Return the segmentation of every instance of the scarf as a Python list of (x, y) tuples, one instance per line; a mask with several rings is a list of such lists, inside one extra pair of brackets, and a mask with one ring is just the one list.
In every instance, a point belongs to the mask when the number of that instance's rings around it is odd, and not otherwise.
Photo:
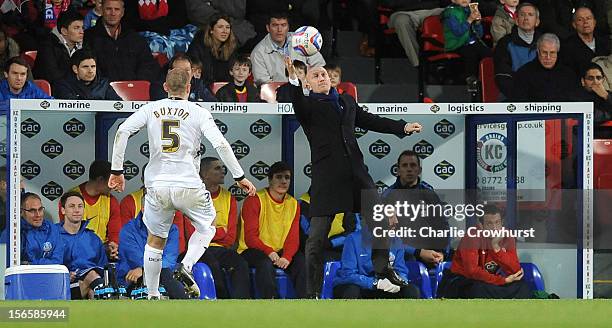
[(331, 103), (331, 104), (337, 112), (341, 114), (342, 112), (342, 107), (340, 104), (340, 100), (339, 95), (336, 89), (332, 87), (327, 95), (325, 94), (320, 93), (310, 92), (309, 97), (310, 97), (318, 101), (326, 102)]
[(504, 5), (503, 8), (506, 13), (514, 20), (516, 20), (517, 17), (516, 8), (512, 9), (506, 5)]
[(517, 29), (518, 35), (519, 37), (528, 44), (532, 44), (534, 37), (535, 31), (529, 32), (524, 32), (519, 28)]
[(71, 0), (63, 0), (60, 6), (55, 6), (51, 0), (45, 0), (44, 19), (44, 26), (49, 29), (53, 29), (57, 25), (57, 21), (58, 17), (61, 12), (67, 11), (71, 3)]

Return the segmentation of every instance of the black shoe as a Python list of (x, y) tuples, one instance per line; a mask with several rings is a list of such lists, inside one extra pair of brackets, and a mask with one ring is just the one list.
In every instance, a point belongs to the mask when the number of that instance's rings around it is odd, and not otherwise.
[(405, 280), (390, 266), (384, 269), (386, 270), (381, 274), (377, 275), (378, 280), (379, 279), (387, 279), (392, 283), (395, 285), (402, 287), (406, 287), (410, 284)]
[(173, 276), (176, 280), (182, 283), (188, 296), (196, 299), (200, 297), (200, 292), (199, 288), (196, 283), (192, 273), (186, 269), (182, 263), (179, 263), (176, 267), (174, 271)]

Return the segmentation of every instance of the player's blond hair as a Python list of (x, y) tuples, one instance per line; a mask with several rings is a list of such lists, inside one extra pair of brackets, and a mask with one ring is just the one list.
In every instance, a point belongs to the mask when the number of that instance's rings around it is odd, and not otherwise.
[(169, 93), (174, 94), (178, 94), (183, 93), (186, 91), (188, 83), (190, 82), (191, 77), (187, 70), (183, 69), (175, 68), (168, 71), (166, 78), (166, 82), (167, 88)]

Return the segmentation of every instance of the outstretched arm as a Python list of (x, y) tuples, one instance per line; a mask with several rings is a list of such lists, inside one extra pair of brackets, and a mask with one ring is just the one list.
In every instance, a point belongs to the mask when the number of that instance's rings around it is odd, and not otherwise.
[[(400, 135), (407, 134), (409, 135), (415, 132), (421, 132), (422, 127), (420, 123), (407, 123), (402, 120), (395, 120), (383, 117), (367, 112), (355, 102), (352, 100), (356, 108), (355, 125), (362, 128), (376, 132)], [(348, 98), (342, 98), (347, 100)]]

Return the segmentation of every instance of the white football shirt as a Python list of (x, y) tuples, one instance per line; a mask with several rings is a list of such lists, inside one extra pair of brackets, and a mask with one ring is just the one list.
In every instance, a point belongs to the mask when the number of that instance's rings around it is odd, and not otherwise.
[(164, 99), (146, 104), (126, 119), (118, 128), (113, 147), (112, 164), (112, 170), (122, 170), (125, 150), (129, 136), (146, 126), (148, 135), (149, 147), (149, 162), (145, 171), (144, 182), (146, 187), (175, 187), (196, 188), (203, 185), (199, 175), (200, 154), (198, 153), (202, 136), (206, 137), (217, 151), (234, 178), (243, 177), (244, 173), (229, 144), (216, 125), (212, 116), (208, 110), (186, 100)]

